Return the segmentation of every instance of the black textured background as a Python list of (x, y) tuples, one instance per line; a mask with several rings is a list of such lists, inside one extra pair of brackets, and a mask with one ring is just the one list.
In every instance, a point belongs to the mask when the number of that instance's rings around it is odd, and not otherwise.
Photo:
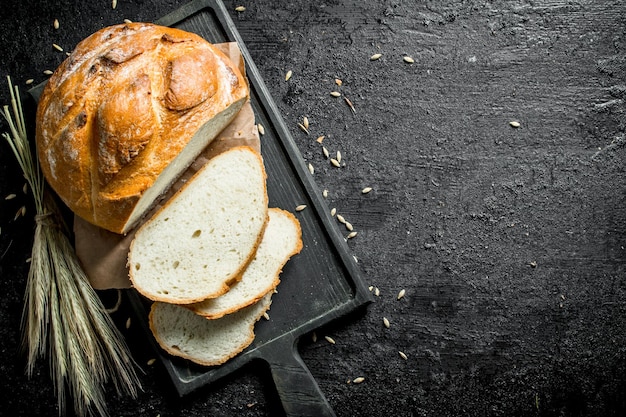
[[(336, 207), (360, 232), (350, 243), (367, 283), (380, 289), (380, 295), (367, 310), (319, 331), (318, 341), (302, 340), (300, 352), (338, 416), (618, 416), (626, 414), (626, 276), (625, 108), (626, 90), (626, 5), (620, 0), (574, 1), (400, 1), (225, 1), (226, 5), (306, 161), (314, 164), (317, 185), (329, 190), (328, 207)], [(58, 413), (46, 362), (41, 363), (31, 381), (24, 376), (19, 324), (33, 225), (30, 197), (22, 194), (23, 179), (5, 143), (0, 144), (0, 415), (53, 415)], [(94, 31), (123, 20), (153, 21), (185, 3), (180, 1), (119, 0), (114, 11), (109, 0), (79, 1), (26, 0), (2, 5), (0, 20), (0, 83), (8, 73), (21, 86), (31, 77), (37, 84), (45, 79), (44, 69), (55, 69), (65, 56), (51, 46), (55, 42), (67, 50)], [(254, 365), (179, 402), (159, 367), (144, 365), (151, 354), (132, 327), (127, 333), (142, 369), (144, 389), (137, 400), (111, 395), (109, 407), (112, 416), (280, 416), (280, 405), (265, 368)], [(340, 150), (347, 165), (339, 171), (328, 164), (314, 139), (322, 134), (331, 153)], [(335, 77), (344, 81), (340, 89), (353, 103), (357, 114), (328, 93), (336, 88)], [(310, 137), (296, 127), (304, 115), (311, 121)], [(27, 203), (27, 215), (14, 220), (15, 212)], [(1, 87), (0, 103), (8, 103), (7, 88)], [(365, 199), (359, 191), (367, 185), (374, 189)], [(363, 384), (346, 383), (359, 375), (365, 377)], [(330, 334), (338, 343), (326, 344), (323, 335)], [(413, 65), (402, 61), (405, 54), (415, 58)], [(290, 82), (283, 81), (287, 70), (294, 71)], [(382, 53), (380, 61), (368, 60), (373, 53)], [(514, 119), (522, 125), (517, 130), (508, 124)], [(406, 289), (406, 297), (396, 300), (399, 290)], [(383, 326), (382, 317), (390, 319), (390, 329)], [(10, 192), (19, 197), (4, 201)], [(61, 28), (52, 29), (56, 17)]]

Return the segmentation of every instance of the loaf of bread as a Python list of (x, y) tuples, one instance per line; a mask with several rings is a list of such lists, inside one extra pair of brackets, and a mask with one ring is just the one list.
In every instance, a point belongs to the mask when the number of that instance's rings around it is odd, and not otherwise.
[(37, 110), (36, 139), (41, 168), (47, 181), (63, 201), (74, 213), (92, 224), (116, 233), (127, 233), (141, 218), (154, 202), (193, 161), (196, 157), (234, 117), (249, 97), (249, 89), (243, 72), (215, 47), (197, 35), (179, 30), (146, 23), (128, 23), (105, 28), (83, 40), (51, 76), (41, 95)]
[(201, 365), (210, 366), (220, 365), (238, 354), (254, 341), (254, 325), (264, 314), (270, 308), (272, 294), (268, 294), (259, 301), (249, 306), (215, 320), (210, 320), (196, 314), (184, 307), (177, 305), (157, 302), (153, 303), (149, 316), (149, 325), (154, 336), (159, 345), (169, 354), (187, 359)]
[(238, 279), (252, 259), (262, 239), (268, 216), (268, 200), (266, 186), (266, 174), (261, 156), (250, 147), (243, 146), (230, 149), (212, 158), (172, 197), (151, 217), (136, 230), (128, 255), (129, 277), (134, 287), (142, 294), (151, 300), (179, 304), (186, 304), (220, 296)]
[(254, 303), (268, 293), (274, 291), (280, 281), (279, 276), (283, 267), (290, 258), (302, 250), (301, 230), (299, 222), (292, 213), (276, 208), (269, 208), (269, 220), (264, 232), (263, 239), (255, 254), (254, 258), (244, 271), (240, 280), (233, 285), (226, 293), (218, 297), (191, 304), (186, 306), (197, 314), (210, 319), (215, 319), (231, 313)]

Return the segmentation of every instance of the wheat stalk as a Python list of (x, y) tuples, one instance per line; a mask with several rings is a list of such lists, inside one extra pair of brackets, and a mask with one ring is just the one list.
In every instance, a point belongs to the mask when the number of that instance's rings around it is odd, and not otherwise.
[(2, 112), (8, 123), (10, 133), (3, 133), (22, 170), (32, 192), (36, 209), (34, 234), (30, 267), (27, 280), (23, 317), (23, 342), (27, 355), (26, 374), (31, 377), (37, 360), (48, 353), (52, 380), (56, 390), (59, 414), (63, 416), (66, 406), (66, 391), (72, 396), (75, 413), (80, 416), (107, 415), (105, 387), (110, 378), (119, 394), (126, 393), (135, 397), (140, 385), (131, 356), (121, 334), (115, 326), (94, 290), (89, 283), (66, 233), (59, 211), (45, 186), (44, 178), (28, 141), (24, 116), (18, 87), (13, 85), (7, 76), (11, 95), (11, 106), (4, 106)]

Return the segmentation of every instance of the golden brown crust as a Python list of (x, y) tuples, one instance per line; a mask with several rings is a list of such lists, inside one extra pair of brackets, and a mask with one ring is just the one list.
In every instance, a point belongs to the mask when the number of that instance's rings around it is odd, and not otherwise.
[(49, 80), (41, 96), (37, 112), (36, 139), (42, 170), (48, 182), (68, 207), (78, 215), (91, 223), (116, 233), (127, 232), (128, 218), (141, 196), (188, 143), (201, 126), (232, 105), (239, 107), (248, 99), (249, 91), (244, 75), (223, 53), (197, 35), (176, 29), (144, 23), (130, 23), (104, 28), (79, 43), (73, 53), (62, 63)]

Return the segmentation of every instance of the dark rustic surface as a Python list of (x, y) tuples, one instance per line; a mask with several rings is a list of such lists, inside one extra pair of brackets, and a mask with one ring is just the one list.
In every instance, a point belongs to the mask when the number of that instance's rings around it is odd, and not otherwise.
[[(328, 207), (334, 207), (353, 224), (359, 235), (349, 243), (368, 283), (381, 291), (369, 309), (318, 331), (319, 341), (303, 340), (300, 352), (338, 416), (375, 415), (415, 416), (618, 415), (626, 414), (626, 276), (625, 108), (626, 90), (626, 5), (621, 1), (358, 1), (276, 2), (264, 0), (225, 3), (305, 158), (316, 167), (315, 178), (320, 189), (329, 189)], [(30, 381), (25, 377), (19, 326), (33, 225), (32, 212), (14, 221), (15, 212), (31, 198), (22, 194), (23, 180), (6, 144), (0, 144), (0, 280), (3, 290), (0, 306), (0, 415), (54, 415), (58, 412), (45, 361)], [(0, 39), (0, 77), (10, 75), (22, 86), (28, 78), (44, 81), (43, 69), (54, 69), (65, 55), (52, 48), (53, 41), (68, 50), (93, 31), (124, 19), (153, 21), (185, 3), (178, 1), (119, 0), (115, 11), (109, 1), (22, 1), (2, 9)], [(127, 332), (138, 361), (142, 365), (144, 390), (137, 400), (111, 395), (110, 410), (112, 416), (280, 415), (278, 401), (264, 366), (253, 366), (178, 402), (159, 367), (143, 365), (150, 355), (137, 332)], [(342, 151), (346, 166), (336, 170), (324, 158), (315, 138), (322, 134), (330, 152)], [(328, 93), (336, 88), (352, 101), (356, 112)], [(311, 136), (296, 127), (303, 116), (309, 117)], [(320, 336), (329, 334), (338, 342), (331, 346)], [(365, 377), (363, 384), (346, 383), (359, 375)], [(7, 103), (6, 87), (1, 87), (0, 102)], [(378, 62), (368, 59), (374, 52), (383, 54)], [(370, 194), (360, 195), (365, 185), (374, 188)], [(51, 27), (54, 17), (61, 22), (58, 31)], [(415, 59), (413, 65), (402, 61), (405, 54)], [(396, 300), (399, 290), (406, 289), (406, 297)], [(17, 193), (17, 199), (3, 200), (9, 193)], [(234, 12), (237, 5), (247, 6), (245, 12)], [(291, 69), (293, 77), (285, 83), (285, 73)]]

